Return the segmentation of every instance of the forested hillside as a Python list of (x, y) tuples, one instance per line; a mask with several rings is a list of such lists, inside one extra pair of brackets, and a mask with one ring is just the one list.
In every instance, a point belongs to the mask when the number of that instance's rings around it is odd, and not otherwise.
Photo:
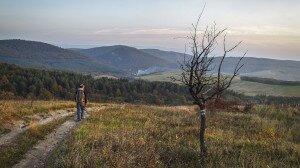
[(69, 59), (71, 58), (76, 59), (82, 59), (87, 58), (86, 56), (82, 55), (79, 54), (70, 50), (65, 49), (54, 46), (46, 43), (40, 42), (21, 40), (0, 40), (0, 55), (2, 56), (6, 56), (18, 58), (25, 58), (46, 59), (50, 58), (55, 59), (60, 59), (64, 58)]
[[(22, 68), (15, 65), (0, 63), (0, 99), (20, 99), (24, 98), (36, 100), (38, 99), (47, 100), (53, 99), (68, 100), (73, 100), (76, 88), (79, 84), (84, 83), (86, 87), (90, 101), (99, 102), (124, 102), (148, 104), (167, 104), (171, 105), (188, 104), (193, 104), (192, 100), (185, 86), (167, 82), (160, 82), (129, 79), (114, 79), (104, 78), (94, 79), (92, 76), (58, 71), (51, 71), (36, 69)], [(299, 105), (300, 97), (286, 97), (264, 96), (247, 96), (230, 91), (227, 91), (223, 96), (228, 103), (252, 103), (275, 104), (282, 104)]]
[[(49, 44), (37, 41), (17, 40), (0, 40), (0, 62), (21, 65), (19, 66), (56, 70), (60, 70), (84, 74), (101, 75), (111, 75), (119, 77), (129, 77), (157, 72), (170, 71), (178, 70), (179, 67), (179, 63), (183, 61), (184, 54), (170, 51), (164, 51), (156, 49), (139, 49), (132, 47), (120, 45), (100, 47), (85, 49), (65, 49)], [(244, 65), (240, 72), (241, 75), (246, 76), (250, 76), (292, 81), (299, 81), (300, 79), (299, 73), (300, 61), (283, 60), (279, 60), (260, 58), (245, 57), (242, 62)], [(232, 73), (234, 65), (239, 59), (238, 57), (229, 57), (224, 60), (222, 68), (223, 73)], [(217, 56), (212, 66), (217, 66), (221, 58)]]
[(189, 99), (187, 92), (184, 86), (166, 82), (150, 82), (139, 80), (117, 79), (110, 79), (106, 78), (94, 79), (91, 75), (86, 75), (63, 72), (21, 68), (18, 66), (0, 63), (0, 97), (3, 99), (17, 98), (48, 99), (58, 99), (73, 100), (76, 88), (80, 83), (85, 83), (88, 94), (89, 100), (99, 102), (131, 102), (136, 103), (159, 104), (185, 104)]
[(115, 45), (117, 46), (95, 47), (97, 48), (83, 49), (78, 49), (74, 51), (76, 51), (87, 56), (91, 57), (108, 65), (122, 69), (124, 71), (129, 72), (135, 74), (138, 70), (145, 69), (152, 67), (169, 67), (169, 62), (163, 58), (160, 58), (150, 54), (144, 52), (135, 48), (121, 45)]
[(33, 67), (47, 69), (58, 70), (62, 70), (66, 71), (84, 73), (82, 74), (90, 73), (95, 74), (104, 73), (108, 74), (109, 73), (119, 74), (122, 75), (121, 71), (116, 68), (110, 66), (102, 63), (96, 60), (73, 51), (61, 48), (56, 46), (41, 42), (21, 40), (0, 40), (0, 61), (5, 63), (16, 64), (27, 67)]

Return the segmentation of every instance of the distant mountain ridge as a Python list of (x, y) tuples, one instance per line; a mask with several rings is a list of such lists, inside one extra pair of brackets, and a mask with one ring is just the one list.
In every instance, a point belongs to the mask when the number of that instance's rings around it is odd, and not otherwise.
[[(291, 81), (300, 81), (300, 61), (284, 60), (279, 60), (264, 58), (260, 58), (246, 57), (241, 61), (244, 65), (242, 69), (240, 70), (240, 74), (246, 76), (258, 77), (267, 78), (271, 78), (280, 80)], [(225, 59), (223, 68), (221, 69), (225, 72), (232, 72), (234, 67), (233, 65), (237, 62), (237, 58), (233, 57), (229, 57)], [(216, 62), (219, 62), (218, 58)]]
[(45, 59), (49, 58), (56, 59), (65, 59), (72, 58), (80, 59), (87, 58), (86, 56), (82, 55), (70, 50), (61, 48), (53, 45), (41, 42), (30, 41), (20, 40), (0, 40), (0, 56), (7, 56), (19, 58), (26, 58), (41, 59), (39, 58)]
[(11, 63), (16, 64), (28, 67), (35, 67), (40, 68), (61, 70), (77, 72), (82, 73), (93, 73), (102, 72), (111, 73), (109, 72), (119, 73), (119, 71), (115, 68), (95, 60), (79, 53), (66, 49), (61, 48), (50, 44), (39, 42), (34, 41), (18, 40), (0, 40), (0, 62)]
[[(247, 76), (261, 77), (266, 78), (272, 78), (281, 80), (294, 81), (300, 81), (300, 61), (286, 60), (275, 60), (277, 59), (262, 58), (246, 57), (241, 61), (244, 65), (242, 69), (240, 70), (240, 74)], [(165, 51), (154, 49), (142, 49), (142, 51), (152, 54), (161, 58), (164, 58), (175, 65), (178, 69), (179, 63), (183, 61), (184, 56), (185, 54), (187, 58), (191, 55), (170, 51)], [(235, 65), (238, 61), (240, 57), (226, 57), (226, 58), (222, 67), (222, 71), (225, 73), (232, 73), (234, 69)], [(216, 57), (213, 66), (217, 66), (220, 61), (220, 57)]]
[(178, 67), (178, 63), (182, 61), (183, 61), (183, 59), (185, 55), (188, 56), (187, 54), (179, 53), (180, 52), (168, 51), (164, 51), (157, 49), (142, 49), (140, 50), (149, 54), (151, 54), (157, 57), (168, 60), (172, 65), (173, 63), (173, 66)]
[[(111, 74), (117, 76), (130, 76), (157, 72), (162, 71), (179, 71), (179, 62), (183, 62), (184, 54), (171, 51), (164, 51), (156, 49), (139, 49), (132, 47), (121, 45), (98, 47), (87, 49), (80, 49), (76, 48), (70, 49), (65, 49), (49, 44), (35, 41), (17, 40), (0, 40), (0, 61), (8, 63), (17, 64), (22, 66), (71, 71), (87, 74)], [(244, 65), (239, 74), (246, 76), (251, 76), (293, 81), (300, 81), (300, 61), (279, 60), (262, 58), (245, 57), (243, 60)], [(227, 57), (221, 70), (225, 73), (232, 73), (235, 64), (239, 58), (237, 57)], [(214, 64), (216, 65), (220, 61), (220, 57), (216, 57)]]
[(130, 72), (135, 73), (139, 70), (156, 66), (161, 67), (168, 67), (170, 63), (166, 60), (147, 53), (135, 48), (121, 45), (117, 45), (115, 46), (111, 46), (99, 47), (87, 49), (78, 49), (74, 50), (84, 55), (89, 56), (108, 65), (121, 68), (122, 69)]

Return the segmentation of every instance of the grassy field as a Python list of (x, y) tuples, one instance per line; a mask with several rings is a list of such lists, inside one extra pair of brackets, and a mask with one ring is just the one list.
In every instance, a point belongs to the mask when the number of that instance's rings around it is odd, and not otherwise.
[(171, 78), (169, 77), (172, 77), (170, 76), (179, 77), (177, 76), (181, 74), (178, 72), (160, 72), (156, 73), (147, 75), (145, 75), (138, 77), (137, 78), (150, 81), (160, 81), (171, 82)]
[(74, 108), (74, 102), (68, 101), (39, 101), (19, 100), (21, 101), (13, 100), (0, 100), (0, 134), (8, 132), (9, 130), (8, 128), (10, 123), (12, 123), (17, 120), (28, 120), (27, 117), (35, 114), (48, 112), (54, 110), (64, 109), (69, 108)]
[(231, 89), (240, 93), (244, 93), (244, 94), (252, 96), (259, 95), (263, 95), (282, 96), (289, 96), (300, 97), (300, 85), (295, 86), (281, 85), (277, 85), (265, 84), (256, 82), (244, 81), (237, 78), (230, 88)]
[(172, 167), (298, 167), (300, 163), (300, 114), (299, 109), (287, 107), (265, 106), (264, 105), (254, 106), (249, 112), (221, 111), (208, 111), (207, 118), (207, 123), (206, 140), (209, 153), (206, 158), (199, 156), (199, 144), (198, 139), (199, 128), (197, 108), (193, 106), (169, 107), (161, 106), (127, 105), (108, 104), (106, 109), (96, 111), (75, 130), (72, 133), (60, 146), (53, 154), (48, 164), (49, 167)]
[(17, 163), (21, 159), (22, 159), (24, 154), (34, 146), (39, 140), (43, 140), (44, 137), (65, 121), (70, 117), (66, 117), (59, 120), (55, 120), (49, 124), (43, 125), (38, 125), (28, 117), (37, 114), (46, 113), (51, 111), (70, 108), (74, 108), (74, 102), (66, 101), (41, 101), (19, 100), (0, 100), (0, 135), (10, 132), (10, 125), (18, 121), (26, 121), (29, 125), (29, 129), (13, 138), (11, 142), (7, 144), (0, 146), (0, 167), (10, 167)]
[(10, 167), (17, 163), (23, 158), (25, 153), (31, 149), (39, 140), (43, 140), (47, 134), (48, 134), (53, 131), (53, 130), (59, 126), (70, 117), (68, 117), (58, 120), (54, 120), (54, 121), (50, 123), (45, 125), (41, 125), (31, 124), (29, 129), (19, 135), (13, 139), (11, 143), (1, 146), (0, 147), (1, 148), (0, 153), (0, 166), (1, 168)]
[[(281, 85), (262, 84), (262, 83), (246, 81), (241, 80), (238, 78), (236, 78), (233, 83), (230, 89), (231, 89), (240, 93), (243, 93), (250, 96), (258, 95), (262, 95), (283, 96), (291, 96), (300, 97), (300, 85), (295, 86)], [(179, 75), (179, 73), (177, 72), (164, 72), (162, 73), (158, 73), (142, 76), (139, 78), (142, 79), (152, 81), (171, 81), (170, 76), (174, 76), (175, 77)]]

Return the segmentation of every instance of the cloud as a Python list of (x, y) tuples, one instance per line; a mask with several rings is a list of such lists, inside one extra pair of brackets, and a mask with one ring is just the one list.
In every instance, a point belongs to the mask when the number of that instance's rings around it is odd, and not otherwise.
[[(130, 36), (171, 36), (176, 37), (181, 36), (185, 36), (189, 35), (190, 31), (189, 29), (167, 28), (103, 28), (105, 29), (101, 29), (90, 32), (87, 34), (98, 35), (109, 35)], [(262, 26), (258, 26), (256, 27), (233, 27), (228, 29), (227, 32), (229, 35), (240, 36), (250, 35), (259, 36), (263, 35), (270, 36), (300, 36), (300, 30), (287, 27)], [(201, 33), (201, 31), (198, 32)]]
[(122, 34), (129, 35), (185, 35), (189, 33), (189, 31), (185, 30), (181, 30), (173, 28), (157, 28), (153, 29), (139, 29), (131, 31), (129, 31)]
[[(51, 32), (47, 38), (52, 37), (57, 37), (54, 33), (59, 33), (60, 37), (72, 42), (77, 42), (83, 44), (92, 44), (111, 45), (120, 44), (136, 46), (150, 46), (148, 48), (152, 46), (156, 46), (156, 48), (172, 48), (172, 50), (184, 50), (185, 44), (188, 44), (188, 40), (184, 38), (190, 33), (190, 29), (170, 28), (122, 28), (116, 27), (114, 28), (106, 28), (90, 30), (69, 30), (68, 32)], [(284, 27), (260, 26), (254, 27), (233, 27), (228, 30), (227, 42), (228, 46), (232, 46), (237, 42), (241, 40), (243, 41), (242, 45), (237, 49), (240, 51), (249, 50), (249, 56), (274, 57), (278, 58), (284, 56), (295, 59), (300, 59), (299, 56), (300, 50), (298, 46), (300, 45), (300, 33), (295, 29)], [(183, 38), (176, 38), (181, 37)]]
[(105, 35), (116, 34), (120, 34), (125, 31), (129, 31), (127, 29), (121, 28), (103, 28), (105, 29), (101, 29), (93, 31), (91, 34), (96, 35)]
[(131, 36), (156, 35), (154, 36), (162, 35), (160, 36), (171, 35), (177, 36), (180, 35), (186, 35), (190, 32), (186, 30), (177, 29), (173, 28), (148, 28), (150, 29), (135, 28), (129, 29), (131, 28), (108, 28), (110, 29), (105, 28), (107, 29), (103, 29), (97, 30), (92, 32), (92, 34), (97, 35), (112, 35)]
[(228, 31), (229, 34), (238, 35), (266, 35), (275, 36), (279, 35), (292, 36), (300, 36), (300, 31), (297, 29), (290, 28), (288, 27), (283, 27), (265, 26), (258, 26), (256, 27), (238, 27), (230, 28)]

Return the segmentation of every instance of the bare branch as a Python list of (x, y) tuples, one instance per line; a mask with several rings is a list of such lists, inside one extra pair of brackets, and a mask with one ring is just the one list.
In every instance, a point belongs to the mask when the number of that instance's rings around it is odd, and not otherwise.
[[(198, 32), (200, 20), (203, 13), (204, 7), (201, 13), (198, 18), (196, 24), (192, 24), (192, 30), (189, 39), (191, 40), (190, 44), (192, 54), (187, 61), (185, 55), (184, 60), (180, 67), (182, 71), (181, 78), (181, 82), (187, 86), (188, 86), (190, 94), (191, 94), (195, 102), (199, 105), (203, 104), (206, 101), (222, 94), (231, 84), (233, 79), (237, 76), (239, 71), (243, 67), (243, 63), (241, 66), (241, 61), (244, 57), (246, 53), (239, 60), (235, 67), (232, 76), (224, 76), (222, 73), (222, 67), (225, 59), (228, 54), (239, 46), (243, 41), (238, 42), (232, 47), (228, 49), (226, 47), (226, 40), (227, 34), (225, 33), (227, 29), (218, 30), (215, 23), (211, 26), (206, 26), (205, 30), (200, 41), (198, 39)], [(223, 41), (223, 54), (217, 66), (217, 75), (215, 78), (212, 73), (216, 66), (213, 65), (214, 61), (215, 61), (214, 56), (211, 56), (215, 49), (218, 43), (217, 39), (224, 34)]]

